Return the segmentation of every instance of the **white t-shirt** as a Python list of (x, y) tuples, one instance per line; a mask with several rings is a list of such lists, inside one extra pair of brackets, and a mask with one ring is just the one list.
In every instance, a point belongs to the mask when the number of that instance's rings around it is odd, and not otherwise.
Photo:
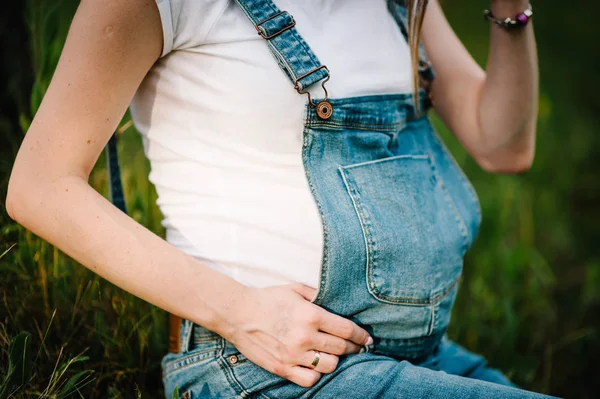
[[(164, 36), (163, 54), (149, 72), (136, 93), (130, 107), (134, 124), (142, 135), (145, 153), (151, 164), (150, 180), (155, 186), (168, 242), (246, 285), (256, 287), (298, 282), (317, 288), (322, 255), (323, 239), (320, 217), (306, 179), (301, 157), (305, 95), (298, 94), (271, 54), (266, 42), (233, 0), (156, 0), (160, 11)], [(409, 48), (398, 26), (387, 9), (386, 0), (274, 0), (277, 6), (293, 15), (298, 31), (331, 74), (327, 87), (330, 98), (412, 92)], [(324, 96), (319, 83), (310, 88), (315, 97)]]

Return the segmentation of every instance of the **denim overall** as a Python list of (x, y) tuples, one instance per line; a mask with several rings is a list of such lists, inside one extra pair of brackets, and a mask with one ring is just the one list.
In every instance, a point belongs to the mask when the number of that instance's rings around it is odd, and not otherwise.
[[(421, 45), (419, 73), (421, 79), (420, 108), (414, 107), (412, 94), (375, 95), (346, 98), (326, 98), (308, 99), (305, 107), (302, 158), (308, 183), (319, 210), (323, 229), (324, 246), (318, 291), (313, 303), (352, 320), (370, 332), (375, 342), (360, 353), (340, 357), (339, 365), (333, 373), (325, 374), (312, 388), (303, 388), (263, 369), (247, 359), (234, 345), (215, 333), (184, 319), (180, 332), (180, 353), (170, 353), (163, 357), (162, 366), (166, 397), (171, 398), (176, 385), (181, 398), (382, 398), (444, 398), (448, 397), (533, 398), (545, 396), (517, 389), (498, 371), (486, 367), (484, 359), (449, 341), (445, 335), (462, 270), (463, 257), (473, 242), (481, 221), (479, 202), (472, 187), (432, 127), (426, 112), (431, 105), (427, 89), (434, 75), (424, 50)], [(318, 59), (294, 27), (292, 15), (280, 11), (271, 0), (236, 0), (268, 45), (278, 63), (300, 94), (318, 81), (324, 86), (330, 72)], [(107, 147), (111, 178), (111, 195), (116, 205), (125, 211), (114, 144), (113, 138)], [(405, 5), (389, 0), (389, 10), (406, 37), (407, 15)]]

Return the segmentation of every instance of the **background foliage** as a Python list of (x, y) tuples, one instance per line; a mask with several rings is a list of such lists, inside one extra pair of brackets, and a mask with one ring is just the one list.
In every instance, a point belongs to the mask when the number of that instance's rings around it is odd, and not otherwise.
[[(476, 187), (485, 214), (478, 240), (466, 259), (465, 274), (450, 330), (450, 336), (472, 350), (480, 352), (523, 387), (569, 398), (600, 398), (600, 380), (592, 362), (600, 357), (600, 213), (599, 100), (596, 94), (600, 77), (599, 25), (591, 20), (600, 10), (600, 2), (565, 3), (558, 0), (546, 0), (535, 5), (535, 24), (540, 56), (541, 86), (537, 153), (533, 169), (521, 176), (490, 175), (482, 171), (465, 153), (450, 133), (440, 126), (444, 138)], [(0, 398), (11, 397), (161, 398), (162, 394), (159, 362), (166, 349), (166, 315), (162, 311), (119, 290), (63, 255), (60, 251), (11, 221), (2, 205), (0, 213), (0, 384)], [(4, 201), (7, 181), (18, 147), (49, 83), (57, 62), (77, 1), (29, 0), (4, 4), (0, 20), (1, 63), (0, 102), (0, 201)], [(141, 148), (141, 141), (126, 117), (122, 124), (119, 148), (128, 205), (131, 216), (158, 234), (163, 234), (154, 190), (147, 178), (149, 166)], [(448, 0), (443, 4), (449, 20), (469, 50), (485, 66), (490, 28), (481, 21), (481, 9), (488, 3), (474, 0)], [(108, 193), (103, 155), (89, 182), (102, 193)]]

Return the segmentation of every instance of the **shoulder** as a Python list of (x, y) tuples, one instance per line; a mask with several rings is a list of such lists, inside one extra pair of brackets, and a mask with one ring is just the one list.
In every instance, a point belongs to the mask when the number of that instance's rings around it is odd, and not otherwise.
[(230, 3), (230, 0), (154, 0), (158, 7), (163, 29), (164, 44), (161, 56), (165, 56), (172, 51), (185, 49), (195, 47), (204, 44), (207, 36), (211, 28)]

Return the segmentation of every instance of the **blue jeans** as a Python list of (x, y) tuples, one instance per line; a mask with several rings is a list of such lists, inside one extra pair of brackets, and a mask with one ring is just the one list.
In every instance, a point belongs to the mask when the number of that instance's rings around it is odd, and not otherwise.
[(216, 334), (204, 328), (185, 321), (183, 330), (189, 331), (182, 339), (187, 339), (189, 346), (185, 352), (177, 354), (169, 353), (162, 360), (166, 398), (170, 399), (176, 384), (181, 398), (187, 399), (240, 398), (342, 398), (346, 399), (405, 398), (450, 398), (454, 399), (469, 398), (546, 398), (547, 396), (518, 389), (498, 370), (487, 367), (484, 359), (443, 337), (440, 344), (433, 354), (423, 359), (411, 362), (367, 352), (342, 356), (334, 373), (326, 374), (311, 388), (304, 388), (264, 370), (247, 359), (232, 344)]

